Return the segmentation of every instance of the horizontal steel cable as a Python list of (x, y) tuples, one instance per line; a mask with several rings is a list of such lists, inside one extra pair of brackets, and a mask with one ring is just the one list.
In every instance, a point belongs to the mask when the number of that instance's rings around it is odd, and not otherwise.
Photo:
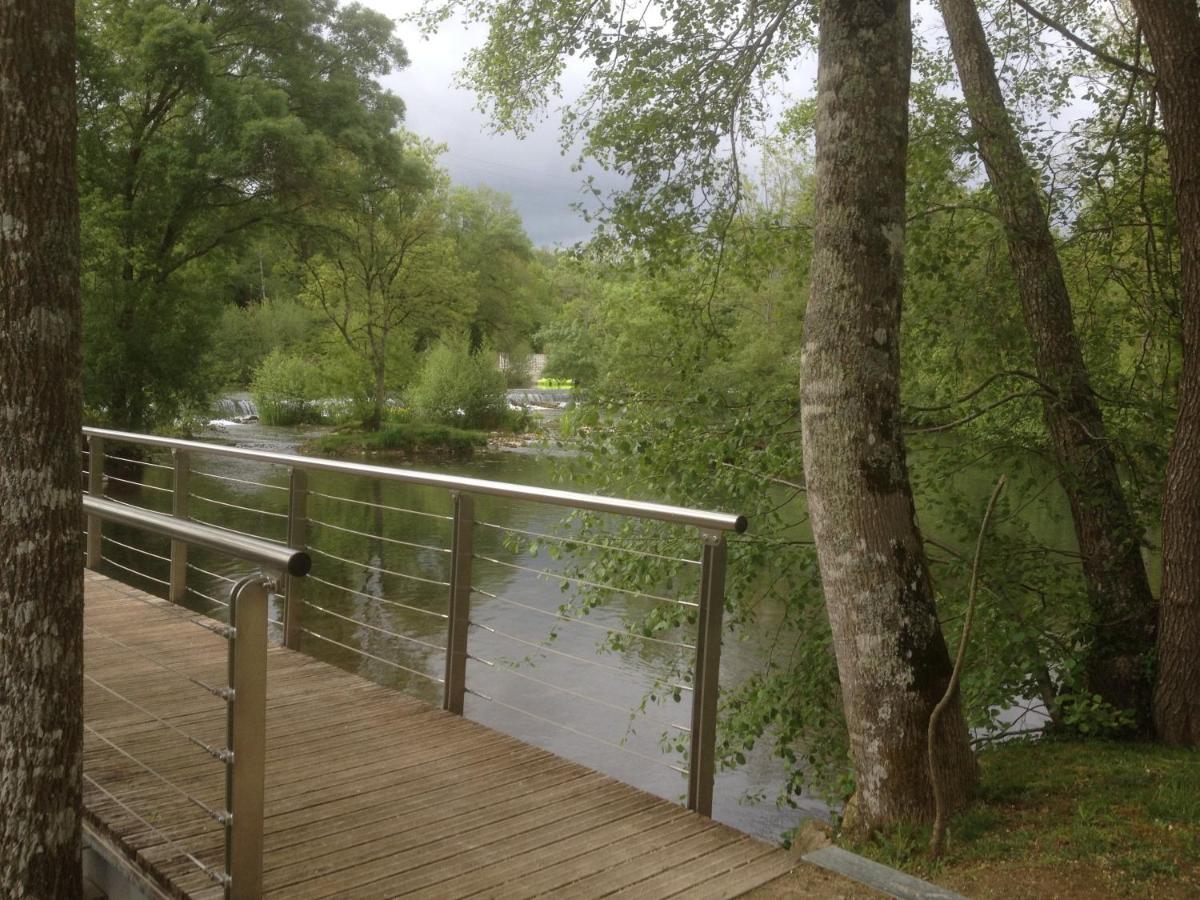
[(213, 473), (192, 469), (192, 474), (225, 481), (287, 492), (289, 488), (285, 486), (275, 485)]
[(446, 647), (394, 632), (384, 628), (367, 623), (325, 608), (305, 599), (303, 604), (323, 613), (334, 617), (372, 630), (386, 635), (413, 643), (442, 653), (446, 652)]
[(589, 541), (582, 539), (527, 530), (481, 521), (475, 521), (476, 525), (515, 534), (519, 534), (540, 539), (564, 543), (570, 543), (588, 547), (625, 553), (668, 561), (700, 566), (700, 560), (669, 556), (642, 550), (610, 544)]
[(191, 521), (237, 534), (242, 536), (265, 541), (282, 545), (287, 544), (284, 540), (246, 532), (225, 525), (221, 525), (192, 516)]
[(101, 559), (117, 568), (167, 587), (170, 587), (169, 582), (159, 578), (152, 576), (116, 562), (110, 558), (102, 555)]
[(427, 615), (445, 620), (449, 618), (448, 614), (435, 611), (428, 610), (369, 594), (334, 583), (310, 574), (305, 577), (307, 581), (314, 582), (361, 597), (368, 600), (382, 603), (410, 611)]
[[(105, 453), (104, 458), (111, 459), (138, 465), (172, 471), (172, 466), (140, 460), (122, 457), (113, 454)], [(86, 454), (89, 454), (89, 451), (82, 451)]]
[(472, 592), (509, 605), (533, 612), (568, 623), (576, 624), (596, 630), (658, 644), (695, 651), (695, 646), (684, 642), (666, 640), (610, 627), (598, 623), (585, 621), (578, 617), (566, 616), (560, 612), (548, 610), (518, 601), (480, 589), (472, 587)]
[(150, 607), (167, 619), (181, 620), (211, 630), (210, 626), (196, 619), (197, 613), (169, 603), (165, 603), (162, 599), (147, 595), (143, 596), (141, 592), (135, 590), (133, 593), (122, 595), (128, 600), (138, 602)]
[[(540, 643), (533, 642), (504, 632), (482, 623), (470, 620), (469, 624), (483, 629), (500, 637), (564, 658), (605, 669), (619, 674), (628, 678), (636, 678), (635, 674), (624, 669), (593, 659), (577, 656)], [(693, 690), (691, 686), (669, 682), (662, 682), (668, 687), (689, 692)]]
[(84, 635), (93, 634), (127, 650), (161, 668), (191, 682), (217, 697), (227, 700), (227, 687), (217, 687), (197, 678), (182, 670), (165, 663), (95, 627), (84, 625)]
[(189, 562), (188, 564), (188, 568), (209, 576), (232, 584), (236, 584), (236, 579), (202, 568)]
[(212, 880), (218, 884), (224, 885), (228, 880), (229, 876), (219, 869), (206, 865), (179, 844), (175, 839), (140, 815), (131, 807), (85, 772), (82, 777), (95, 788), (115, 803), (122, 809), (151, 831), (163, 839), (169, 846), (202, 871)]
[[(468, 658), (484, 664), (495, 670), (542, 686), (555, 691), (592, 703), (608, 708), (632, 719), (637, 718), (638, 714), (633, 709), (609, 702), (550, 682), (519, 671), (512, 667), (496, 663), (468, 653)], [(641, 716), (644, 721), (665, 728), (679, 728), (679, 726), (649, 716), (642, 712)]]
[(337, 561), (356, 566), (372, 571), (437, 586), (449, 587), (449, 582), (400, 572), (342, 557), (328, 552), (316, 547), (309, 546), (307, 550)]
[(122, 542), (101, 533), (102, 540), (131, 551), (139, 553), (165, 562), (170, 563), (170, 558)]
[(189, 586), (185, 590), (201, 598), (209, 601), (223, 608), (228, 608), (229, 604), (218, 599), (210, 596)]
[(92, 727), (85, 722), (84, 726), (85, 730), (145, 771), (179, 794), (185, 799), (202, 810), (217, 822), (224, 824), (228, 813), (223, 811), (219, 812), (214, 810), (200, 800), (194, 797), (185, 790), (142, 761), (138, 759)]
[(660, 759), (588, 733), (537, 714), (478, 692), (468, 687), (467, 692), (502, 707), (574, 734), (591, 740), (686, 775), (688, 771), (684, 768), (664, 761)]
[(309, 517), (307, 521), (318, 526), (375, 540), (379, 540), (394, 544), (411, 548), (449, 554), (451, 549), (406, 541), (381, 535), (372, 534), (329, 523)]
[(416, 670), (348, 645), (303, 627), (300, 628), (301, 632), (370, 659), (374, 660), (439, 684), (444, 684), (444, 679)]
[(218, 500), (201, 495), (189, 492), (189, 497), (212, 504), (228, 508), (284, 519), (288, 518), (287, 514), (270, 511), (241, 505), (225, 501)]
[(118, 477), (110, 474), (105, 475), (110, 481), (114, 481), (140, 488), (146, 488), (164, 493), (173, 494), (172, 489)]
[(175, 732), (200, 749), (219, 761), (229, 763), (227, 748), (216, 748), (195, 737), (181, 728), (166, 721), (151, 711), (112, 688), (104, 684), (85, 672), (83, 678), (110, 694), (146, 715), (163, 726)]
[(565, 575), (501, 560), (478, 554), (473, 554), (473, 558), (512, 569), (561, 580), (565, 582), (601, 590), (611, 591), (655, 601), (668, 603), (693, 608), (698, 608), (699, 604), (693, 601), (688, 601), (652, 594), (631, 589), (602, 584), (573, 576)]
[(452, 521), (453, 517), (449, 515), (431, 513), (407, 508), (347, 498), (310, 490), (309, 495), (342, 502), (409, 514), (448, 521)]

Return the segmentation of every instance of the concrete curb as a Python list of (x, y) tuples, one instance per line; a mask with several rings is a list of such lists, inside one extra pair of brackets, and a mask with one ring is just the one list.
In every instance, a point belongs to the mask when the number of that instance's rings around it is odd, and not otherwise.
[(900, 900), (968, 900), (961, 895), (835, 846), (828, 846), (803, 854), (800, 858), (804, 861), (844, 876)]

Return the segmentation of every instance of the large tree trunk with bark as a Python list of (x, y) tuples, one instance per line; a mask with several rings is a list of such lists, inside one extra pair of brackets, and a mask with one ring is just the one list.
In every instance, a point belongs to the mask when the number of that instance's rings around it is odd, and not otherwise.
[(79, 288), (79, 222), (75, 168), (74, 12), (72, 0), (0, 0), (0, 399), (0, 897), (81, 897), (80, 816), (82, 751), (82, 567), (80, 527), (81, 323)]
[(1153, 646), (1154, 602), (1141, 552), (1141, 534), (1124, 495), (1115, 460), (1074, 327), (1071, 302), (1039, 189), (1021, 148), (1019, 136), (1006, 107), (975, 0), (939, 0), (974, 131), (1005, 228), (1010, 257), (1043, 395), (1044, 418), (1072, 512), (1091, 609), (1086, 664), (1087, 688), (1118, 708), (1134, 710), (1139, 726), (1147, 730), (1150, 723), (1150, 683), (1148, 661)]
[[(802, 419), (807, 497), (833, 635), (858, 788), (845, 825), (858, 833), (902, 820), (932, 821), (933, 801), (926, 754), (926, 736), (930, 713), (946, 691), (952, 668), (940, 627), (909, 482), (900, 420), (899, 341), (904, 256), (906, 165), (911, 38), (908, 3), (891, 0), (829, 0), (821, 5), (812, 287), (805, 320)], [(966, 803), (978, 776), (957, 696), (946, 710), (936, 737), (939, 772), (951, 810)]]
[(1167, 467), (1163, 522), (1163, 580), (1157, 640), (1158, 671), (1154, 690), (1154, 719), (1157, 737), (1167, 744), (1200, 747), (1200, 10), (1193, 0), (1133, 0), (1157, 73), (1157, 92), (1162, 108), (1172, 185), (1181, 237), (1182, 370), (1179, 385), (1179, 413)]

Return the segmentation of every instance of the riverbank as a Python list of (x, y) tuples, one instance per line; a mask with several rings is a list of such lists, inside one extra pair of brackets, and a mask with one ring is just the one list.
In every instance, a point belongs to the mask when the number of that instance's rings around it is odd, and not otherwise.
[(366, 456), (383, 456), (400, 460), (449, 459), (453, 460), (468, 459), (479, 449), (486, 449), (490, 440), (487, 432), (460, 429), (448, 426), (423, 423), (394, 423), (377, 431), (337, 430), (313, 438), (302, 445), (301, 451), (307, 454), (323, 456), (359, 455)]
[(1200, 754), (1143, 744), (1043, 740), (1010, 744), (981, 753), (981, 788), (978, 802), (952, 820), (943, 859), (928, 860), (929, 829), (899, 829), (848, 849), (975, 898), (1071, 898), (1126, 897), (1189, 898), (1200, 896)]

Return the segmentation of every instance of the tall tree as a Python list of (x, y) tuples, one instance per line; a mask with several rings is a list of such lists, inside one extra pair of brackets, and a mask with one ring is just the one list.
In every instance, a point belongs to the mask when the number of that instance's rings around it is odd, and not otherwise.
[(377, 430), (383, 422), (389, 390), (396, 386), (390, 378), (397, 355), (413, 356), (418, 339), (427, 339), (449, 326), (460, 325), (476, 306), (472, 279), (460, 266), (453, 237), (447, 233), (445, 175), (435, 168), (436, 148), (411, 138), (405, 140), (405, 162), (397, 176), (385, 176), (375, 170), (348, 163), (346, 194), (342, 203), (315, 216), (307, 235), (321, 235), (320, 250), (303, 259), (304, 294), (332, 325), (342, 345), (370, 372), (366, 394), (373, 404), (366, 426)]
[(89, 409), (116, 426), (136, 430), (172, 419), (180, 407), (203, 400), (209, 384), (201, 363), (220, 308), (216, 287), (224, 278), (206, 273), (264, 227), (307, 207), (325, 193), (335, 157), (346, 153), (385, 170), (396, 163), (390, 135), (404, 112), (401, 100), (380, 87), (374, 79), (408, 62), (388, 18), (354, 4), (340, 6), (327, 0), (246, 0), (236, 3), (195, 3), (190, 0), (116, 0), (80, 5), (80, 167), (85, 263), (85, 396)]
[[(806, 314), (801, 399), (807, 497), (832, 632), (858, 785), (846, 824), (855, 832), (902, 820), (932, 820), (933, 796), (926, 756), (926, 730), (932, 710), (947, 691), (952, 668), (941, 630), (909, 480), (900, 418), (899, 339), (904, 266), (906, 161), (912, 37), (908, 3), (891, 0), (829, 0), (821, 5), (816, 133), (816, 185), (810, 295)], [(958, 697), (953, 698), (935, 736), (939, 773), (950, 810), (969, 800), (977, 776)]]
[(81, 896), (80, 815), (82, 766), (82, 562), (80, 554), (79, 430), (81, 425), (79, 247), (79, 215), (76, 180), (75, 49), (73, 0), (3, 0), (0, 4), (0, 192), (0, 894), (7, 898)]
[(453, 191), (448, 205), (450, 231), (455, 236), (457, 255), (465, 269), (474, 272), (477, 306), (470, 323), (470, 340), (472, 351), (478, 351), (486, 340), (503, 352), (515, 350), (535, 332), (540, 324), (534, 288), (536, 277), (533, 248), (509, 196), (485, 187), (473, 189), (459, 188)]
[[(869, 826), (895, 820), (932, 817), (932, 794), (925, 762), (925, 731), (929, 714), (949, 683), (950, 663), (938, 622), (908, 481), (898, 417), (898, 337), (904, 228), (904, 178), (911, 37), (908, 4), (873, 0), (822, 3), (824, 171), (823, 270), (812, 281), (824, 292), (806, 325), (810, 370), (804, 398), (809, 403), (804, 453), (819, 484), (809, 489), (823, 572), (850, 722), (862, 822)], [(722, 265), (721, 247), (734, 224), (742, 178), (739, 159), (744, 140), (759, 134), (770, 104), (795, 60), (811, 46), (812, 18), (797, 0), (715, 3), (704, 0), (665, 0), (645, 9), (618, 3), (564, 4), (548, 0), (428, 0), (427, 23), (434, 26), (457, 8), (489, 25), (487, 42), (469, 57), (466, 74), (499, 125), (520, 131), (558, 91), (568, 56), (592, 61), (589, 85), (563, 119), (568, 139), (583, 138), (584, 153), (626, 177), (628, 188), (605, 199), (604, 218), (624, 244), (650, 249), (657, 265), (702, 248), (699, 258)], [(960, 705), (954, 702), (938, 738), (951, 806), (964, 802), (976, 778)], [(717, 295), (711, 285), (692, 327), (710, 329)], [(834, 415), (828, 404), (835, 392), (845, 415)]]
[(1154, 691), (1154, 720), (1159, 739), (1171, 744), (1200, 747), (1200, 486), (1200, 114), (1200, 10), (1194, 0), (1132, 0), (1156, 69), (1173, 191), (1181, 238), (1181, 330), (1183, 358), (1179, 387), (1179, 412), (1167, 468), (1163, 521), (1163, 583), (1159, 609), (1158, 670)]
[(1087, 688), (1119, 709), (1133, 709), (1144, 728), (1150, 723), (1148, 661), (1153, 644), (1154, 603), (1142, 557), (1140, 532), (1123, 493), (1115, 458), (1075, 330), (1071, 301), (1040, 190), (1023, 152), (1018, 132), (1006, 107), (991, 52), (974, 0), (939, 0), (978, 148), (997, 200), (1026, 327), (1031, 338), (1046, 424), (1072, 514), (1092, 611), (1086, 661)]

